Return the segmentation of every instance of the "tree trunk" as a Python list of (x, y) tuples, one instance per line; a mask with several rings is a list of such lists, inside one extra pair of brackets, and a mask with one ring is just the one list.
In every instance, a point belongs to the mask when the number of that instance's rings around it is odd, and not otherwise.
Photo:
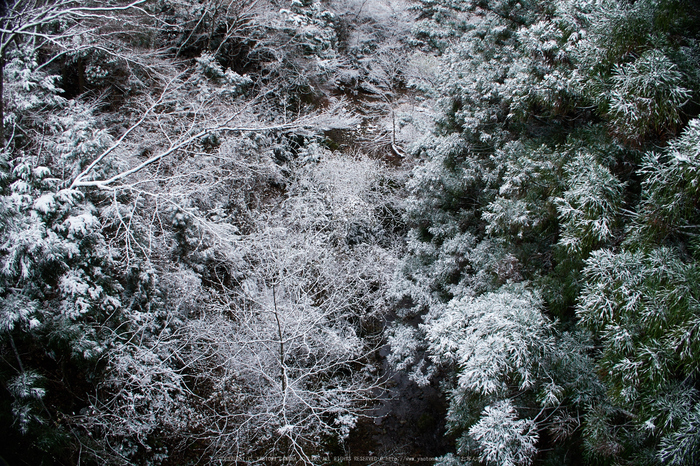
[(84, 91), (85, 83), (85, 70), (82, 57), (80, 57), (79, 56), (77, 65), (78, 67), (78, 95), (82, 95)]
[(0, 148), (3, 148), (5, 144), (4, 125), (4, 66), (5, 62), (4, 57), (4, 49), (0, 49)]
[(283, 334), (278, 314), (275, 292), (275, 286), (272, 287), (273, 297), (274, 315), (276, 320), (278, 332), (280, 348), (280, 353), (279, 358), (281, 369), (281, 378), (282, 392), (285, 393), (287, 388), (287, 380), (285, 362), (285, 356)]

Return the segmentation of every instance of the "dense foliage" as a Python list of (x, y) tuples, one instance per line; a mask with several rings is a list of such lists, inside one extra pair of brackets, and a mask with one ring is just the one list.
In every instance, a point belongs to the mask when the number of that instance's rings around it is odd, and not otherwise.
[(0, 27), (0, 121), (0, 423), (1, 453), (10, 464), (186, 464), (255, 460), (290, 455), (301, 463), (323, 463), (345, 452), (345, 443), (387, 388), (379, 348), (389, 343), (389, 362), (420, 386), (439, 386), (448, 401), (447, 422), (454, 447), (438, 464), (694, 464), (700, 461), (700, 261), (700, 115), (700, 13), (689, 0), (567, 0), (265, 1), (245, 0), (27, 1), (6, 1)]
[[(421, 20), (414, 29), (417, 44), (440, 52), (441, 78), (434, 92), (441, 107), (435, 134), (412, 147), (424, 161), (412, 174), (407, 210), (409, 224), (408, 249), (392, 289), (404, 302), (405, 323), (393, 329), (394, 359), (422, 384), (448, 369), (444, 387), (450, 399), (449, 420), (462, 458), (476, 455), (483, 464), (559, 463), (582, 456), (588, 464), (693, 464), (698, 461), (697, 410), (699, 406), (696, 337), (698, 315), (695, 161), (698, 155), (698, 18), (691, 1), (538, 1), (522, 2), (498, 1), (420, 1)], [(443, 464), (461, 464), (458, 456), (447, 456)]]
[(383, 387), (374, 362), (401, 225), (396, 201), (403, 175), (357, 150), (333, 154), (331, 136), (353, 132), (361, 120), (351, 114), (334, 80), (360, 52), (340, 55), (341, 20), (318, 2), (293, 2), (285, 7), (256, 2), (188, 1), (82, 2), (63, 0), (55, 2), (10, 1), (0, 31), (2, 52), (4, 136), (0, 182), (0, 308), (1, 452), (11, 464), (180, 464), (265, 458), (287, 454), (310, 462), (311, 455), (337, 450)]

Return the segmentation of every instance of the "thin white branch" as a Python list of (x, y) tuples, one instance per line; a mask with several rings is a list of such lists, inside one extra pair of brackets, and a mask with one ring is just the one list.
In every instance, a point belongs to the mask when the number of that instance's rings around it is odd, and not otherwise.
[[(207, 135), (217, 132), (255, 132), (288, 131), (297, 129), (318, 127), (319, 119), (314, 117), (305, 117), (290, 123), (266, 126), (228, 126), (225, 124), (204, 129), (189, 137), (187, 137), (172, 145), (162, 152), (151, 157), (147, 160), (132, 168), (119, 173), (105, 180), (83, 180), (84, 176), (108, 154), (103, 154), (82, 173), (76, 178), (70, 186), (71, 188), (86, 187), (97, 187), (103, 189), (112, 189), (110, 185), (142, 170), (148, 166), (186, 147)], [(114, 146), (107, 150), (111, 152), (123, 141), (124, 135)], [(143, 120), (136, 124), (140, 125)], [(131, 127), (130, 131), (135, 127)]]
[(169, 87), (176, 78), (173, 78), (165, 87), (158, 100), (151, 105), (142, 116), (137, 123), (133, 125), (110, 147), (99, 156), (79, 174), (76, 177), (71, 184), (69, 189), (73, 189), (78, 186), (82, 186), (81, 183), (84, 177), (88, 175), (96, 165), (100, 163), (107, 156), (120, 146), (129, 134), (140, 126), (145, 121), (148, 116), (163, 100), (169, 88)]

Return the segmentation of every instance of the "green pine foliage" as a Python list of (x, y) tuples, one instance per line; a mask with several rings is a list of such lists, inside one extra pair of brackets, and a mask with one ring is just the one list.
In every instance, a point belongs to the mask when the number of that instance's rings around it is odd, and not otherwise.
[[(693, 336), (698, 317), (696, 212), (697, 78), (688, 58), (698, 39), (698, 29), (680, 12), (694, 9), (687, 1), (540, 2), (421, 2), (425, 20), (416, 37), (427, 40), (426, 24), (433, 24), (442, 66), (440, 111), (436, 123), (436, 136), (417, 146), (415, 153), (423, 159), (410, 180), (407, 219), (412, 230), (394, 290), (413, 305), (406, 317), (421, 316), (422, 324), (397, 326), (391, 343), (401, 367), (425, 368), (424, 357), (433, 365), (423, 376), (449, 371), (444, 384), (450, 399), (449, 423), (457, 437), (457, 454), (476, 455), (486, 464), (529, 464), (534, 458), (555, 462), (578, 455), (603, 464), (690, 464), (697, 460), (696, 411), (697, 360)], [(482, 301), (493, 319), (519, 323), (535, 309), (542, 320), (519, 331), (507, 325), (491, 328), (470, 312), (456, 313), (455, 309), (476, 309)], [(512, 315), (510, 309), (521, 301), (512, 296), (497, 304), (494, 297), (515, 288), (539, 301)], [(479, 356), (485, 358), (479, 367), (493, 371), (493, 385), (484, 385), (471, 362)], [(499, 349), (520, 362), (513, 366), (498, 358)], [(457, 456), (447, 456), (443, 464), (460, 464)], [(510, 455), (509, 440), (519, 444)]]

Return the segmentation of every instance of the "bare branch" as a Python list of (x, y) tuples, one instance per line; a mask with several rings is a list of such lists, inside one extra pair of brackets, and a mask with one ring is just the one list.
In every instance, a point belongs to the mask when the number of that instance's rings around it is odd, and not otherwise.
[[(105, 180), (84, 180), (85, 176), (101, 161), (110, 153), (122, 144), (127, 135), (143, 123), (148, 115), (157, 104), (156, 102), (138, 122), (134, 125), (113, 145), (102, 154), (74, 179), (70, 186), (71, 188), (86, 187), (97, 187), (103, 189), (113, 189), (112, 184), (136, 173), (170, 155), (191, 145), (206, 136), (214, 133), (285, 132), (304, 129), (309, 130), (324, 130), (330, 127), (348, 127), (355, 122), (354, 118), (344, 113), (343, 105), (338, 105), (331, 110), (335, 115), (329, 112), (301, 117), (291, 122), (271, 125), (250, 126), (246, 125), (236, 126), (229, 126), (230, 121), (235, 118), (237, 113), (228, 118), (224, 123), (206, 128), (192, 135), (187, 135), (187, 132), (167, 148), (134, 167), (119, 173)], [(165, 94), (161, 94), (161, 99)], [(195, 119), (198, 113), (194, 115)]]

